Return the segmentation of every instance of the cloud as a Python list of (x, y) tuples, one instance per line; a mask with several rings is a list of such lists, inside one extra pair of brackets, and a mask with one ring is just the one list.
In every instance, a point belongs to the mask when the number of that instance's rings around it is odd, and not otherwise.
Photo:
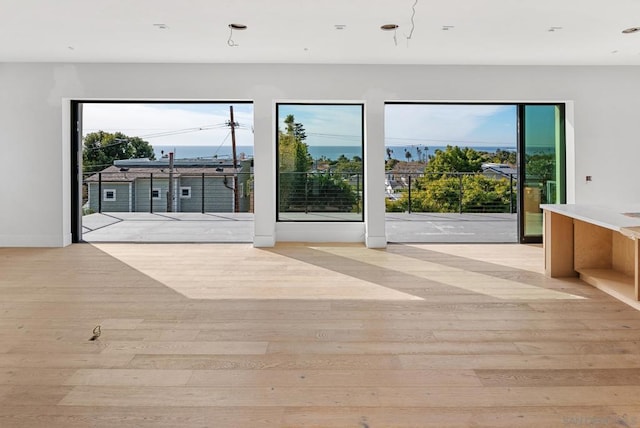
[[(83, 134), (102, 130), (106, 132), (121, 132), (129, 136), (139, 136), (155, 146), (218, 146), (223, 143), (230, 146), (232, 142), (228, 136), (230, 129), (226, 124), (229, 119), (229, 104), (215, 104), (107, 103), (84, 103), (83, 108)], [(241, 125), (236, 130), (236, 141), (239, 146), (253, 146), (253, 108), (249, 103), (234, 108), (234, 120)], [(173, 134), (162, 136), (157, 134)], [(210, 127), (215, 129), (205, 129)]]
[[(225, 125), (229, 119), (229, 103), (84, 103), (83, 108), (83, 134), (98, 131), (115, 132), (119, 131), (130, 136), (139, 136), (156, 146), (230, 146), (229, 127)], [(515, 105), (413, 104), (390, 104), (385, 107), (385, 139), (387, 145), (400, 145), (419, 144), (430, 145), (463, 144), (471, 146), (494, 145), (515, 146), (516, 130)], [(362, 137), (362, 121), (360, 105), (306, 105), (284, 104), (280, 106), (280, 121), (288, 114), (294, 114), (296, 121), (302, 123), (307, 133), (307, 143), (316, 146), (360, 145)], [(253, 106), (249, 104), (234, 105), (235, 120), (242, 126), (236, 130), (236, 141), (239, 146), (253, 146)], [(163, 133), (172, 134), (161, 136), (157, 135)]]
[(427, 145), (465, 144), (469, 146), (496, 145), (515, 145), (516, 115), (515, 106), (510, 105), (414, 104), (387, 104), (385, 108), (385, 138), (388, 145), (400, 145), (420, 143)]

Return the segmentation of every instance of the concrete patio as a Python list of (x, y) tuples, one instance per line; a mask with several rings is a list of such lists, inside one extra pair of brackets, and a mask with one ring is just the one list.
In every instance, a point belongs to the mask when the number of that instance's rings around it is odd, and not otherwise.
[(173, 242), (253, 242), (253, 213), (138, 213), (118, 212), (85, 215), (82, 219), (83, 233), (83, 240), (89, 242), (140, 242), (144, 243)]
[[(237, 242), (242, 243), (253, 242), (253, 213), (119, 213), (91, 214), (83, 217), (83, 240), (89, 242)], [(517, 214), (510, 214), (386, 213), (386, 232), (388, 241), (400, 243), (412, 242), (417, 243), (510, 243), (517, 242)]]

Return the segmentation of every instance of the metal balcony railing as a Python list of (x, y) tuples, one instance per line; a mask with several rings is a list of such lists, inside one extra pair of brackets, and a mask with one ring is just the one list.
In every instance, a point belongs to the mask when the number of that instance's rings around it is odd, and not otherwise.
[(283, 213), (300, 212), (308, 213), (327, 212), (362, 213), (363, 189), (363, 174), (359, 172), (335, 172), (323, 171), (321, 172), (281, 172), (278, 177), (278, 190), (279, 212)]
[(135, 172), (122, 170), (118, 172), (102, 172), (83, 175), (82, 197), (83, 203), (83, 214), (110, 212), (145, 212), (149, 213), (168, 212), (253, 212), (253, 173), (197, 173), (183, 172), (170, 174), (166, 172)]
[(517, 175), (511, 174), (501, 176), (478, 173), (448, 172), (446, 173), (388, 173), (385, 180), (386, 192), (386, 212), (397, 212), (476, 213), (515, 213), (517, 209)]

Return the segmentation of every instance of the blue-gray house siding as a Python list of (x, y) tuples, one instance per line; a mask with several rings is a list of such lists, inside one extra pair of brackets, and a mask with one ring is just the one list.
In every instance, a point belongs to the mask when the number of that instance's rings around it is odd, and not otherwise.
[[(162, 161), (134, 160), (127, 161), (116, 161), (115, 165), (105, 169), (101, 173), (93, 175), (86, 180), (89, 194), (88, 207), (93, 212), (131, 212), (167, 212), (169, 192), (169, 170)], [(173, 177), (173, 198), (170, 209), (175, 212), (234, 212), (234, 179), (235, 171), (230, 165), (218, 160), (186, 160), (172, 171)], [(241, 161), (237, 179), (238, 187), (238, 208), (240, 212), (248, 212), (251, 208), (252, 177), (250, 160)], [(115, 200), (105, 200), (103, 194), (102, 207), (98, 203), (98, 195), (99, 180), (103, 191), (110, 188), (115, 195)]]
[(101, 193), (98, 183), (89, 183), (88, 193), (89, 201), (89, 209), (97, 213), (100, 208), (102, 212), (131, 212), (131, 207), (130, 203), (131, 199), (131, 188), (130, 183), (110, 183), (106, 182), (102, 184)]

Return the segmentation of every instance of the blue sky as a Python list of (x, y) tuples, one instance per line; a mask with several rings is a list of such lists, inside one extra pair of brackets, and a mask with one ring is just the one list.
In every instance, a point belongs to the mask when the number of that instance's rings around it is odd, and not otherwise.
[[(443, 104), (388, 104), (385, 108), (385, 138), (387, 146), (404, 146), (408, 145), (441, 146), (449, 144), (473, 147), (482, 146), (496, 146), (515, 149), (517, 126), (515, 105)], [(211, 146), (230, 145), (229, 127), (224, 125), (229, 119), (229, 103), (198, 104), (124, 103), (85, 103), (83, 109), (83, 134), (100, 130), (111, 132), (120, 131), (129, 136), (140, 136), (156, 146)], [(296, 122), (302, 123), (308, 136), (306, 142), (311, 145), (341, 146), (346, 145), (359, 145), (362, 137), (361, 105), (312, 105), (279, 104), (279, 125), (284, 129), (283, 121), (287, 114), (294, 114)], [(234, 104), (235, 121), (241, 124), (236, 132), (237, 144), (243, 146), (253, 146), (253, 104)]]
[(283, 132), (286, 128), (284, 121), (288, 114), (293, 114), (296, 123), (301, 123), (308, 138), (304, 141), (311, 146), (360, 146), (362, 142), (362, 105), (311, 105), (279, 104), (278, 109), (278, 117), (279, 127)]
[(454, 145), (473, 147), (484, 146), (494, 146), (515, 148), (517, 139), (517, 109), (515, 105), (444, 104), (388, 104), (385, 108), (385, 132), (386, 146), (416, 144), (437, 146)]
[[(229, 103), (210, 103), (204, 104), (172, 103), (168, 104), (154, 103), (84, 103), (83, 108), (83, 134), (102, 130), (106, 132), (121, 132), (129, 136), (139, 136), (155, 146), (208, 146), (231, 145), (230, 128), (226, 124), (230, 118)], [(236, 140), (238, 146), (253, 146), (253, 104), (234, 104), (234, 120), (240, 125), (236, 130)]]

